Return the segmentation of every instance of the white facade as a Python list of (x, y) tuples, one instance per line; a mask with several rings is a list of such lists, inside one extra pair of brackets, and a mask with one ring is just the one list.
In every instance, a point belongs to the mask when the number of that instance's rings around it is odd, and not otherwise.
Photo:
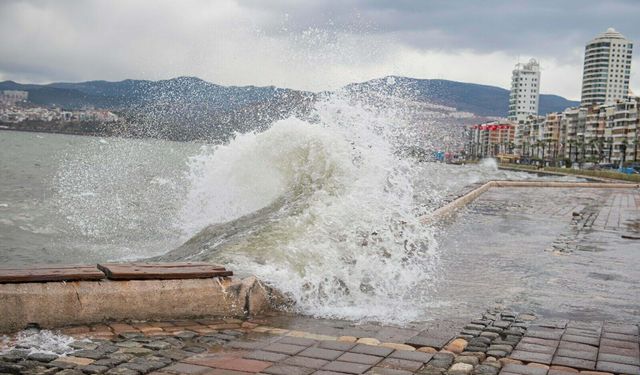
[(538, 114), (539, 102), (540, 76), (540, 71), (539, 64), (535, 59), (531, 59), (528, 63), (524, 64), (518, 63), (512, 73), (512, 79), (509, 106), (509, 111), (508, 118), (513, 121), (523, 121), (529, 116)]
[(611, 103), (628, 98), (629, 84), (633, 44), (613, 28), (609, 28), (606, 32), (593, 39), (586, 45), (585, 50), (581, 104), (585, 105)]
[(0, 95), (0, 103), (12, 105), (18, 102), (26, 101), (28, 98), (28, 91), (10, 90), (4, 90)]

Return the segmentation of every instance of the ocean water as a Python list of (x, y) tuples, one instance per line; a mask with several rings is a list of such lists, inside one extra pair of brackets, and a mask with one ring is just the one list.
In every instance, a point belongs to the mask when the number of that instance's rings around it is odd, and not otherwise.
[(288, 118), (277, 122), (263, 132), (240, 134), (226, 144), (177, 143), (168, 141), (89, 137), (0, 131), (0, 264), (75, 263), (154, 258), (164, 260), (206, 260), (220, 262), (240, 275), (256, 275), (295, 299), (295, 311), (316, 316), (401, 323), (430, 317), (429, 308), (448, 304), (436, 288), (444, 276), (441, 267), (443, 228), (423, 224), (420, 218), (469, 185), (489, 179), (514, 179), (539, 178), (532, 174), (500, 171), (492, 161), (470, 166), (457, 166), (421, 161), (404, 153), (407, 148), (418, 146), (429, 151), (457, 136), (446, 114), (428, 113), (416, 121), (416, 113), (402, 103), (382, 107), (335, 96), (319, 103), (311, 119)]

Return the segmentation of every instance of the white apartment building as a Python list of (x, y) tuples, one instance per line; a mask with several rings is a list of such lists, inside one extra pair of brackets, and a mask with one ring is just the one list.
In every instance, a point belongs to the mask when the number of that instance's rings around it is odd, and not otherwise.
[(512, 77), (508, 117), (510, 120), (518, 122), (523, 121), (529, 116), (538, 114), (539, 102), (540, 76), (540, 70), (539, 63), (534, 59), (530, 59), (528, 63), (517, 63), (512, 73)]
[(582, 90), (582, 105), (587, 105), (611, 103), (628, 98), (629, 90), (629, 84), (633, 44), (613, 28), (609, 28), (605, 33), (601, 34), (587, 44), (585, 50)]
[(5, 90), (0, 93), (0, 104), (11, 105), (15, 105), (15, 103), (25, 101), (28, 99), (28, 91), (12, 90)]

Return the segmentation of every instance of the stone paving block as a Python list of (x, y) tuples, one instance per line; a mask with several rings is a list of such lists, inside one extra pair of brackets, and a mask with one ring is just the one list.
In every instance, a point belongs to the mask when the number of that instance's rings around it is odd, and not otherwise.
[(593, 346), (586, 344), (570, 342), (566, 341), (563, 341), (559, 343), (558, 349), (564, 349), (578, 351), (584, 351), (589, 352), (598, 350), (597, 346)]
[(411, 375), (414, 374), (410, 371), (409, 371), (394, 369), (378, 367), (375, 367), (366, 372), (366, 375)]
[(628, 335), (636, 335), (636, 337), (639, 333), (639, 327), (635, 325), (631, 324), (620, 324), (610, 323), (606, 323), (603, 327), (603, 331)]
[(539, 338), (551, 340), (559, 340), (563, 335), (564, 330), (548, 328), (540, 327), (532, 327), (527, 330), (526, 336), (529, 337)]
[(571, 321), (567, 324), (566, 328), (575, 328), (580, 329), (597, 331), (600, 332), (603, 326), (603, 322), (599, 321)]
[(601, 346), (599, 349), (599, 353), (603, 353), (614, 354), (629, 356), (636, 356), (636, 357), (640, 356), (640, 349), (629, 349), (619, 348), (608, 346)]
[(596, 361), (594, 361), (576, 358), (568, 357), (564, 357), (556, 355), (552, 360), (552, 364), (557, 365), (571, 367), (579, 369), (590, 370), (595, 370)]
[(556, 350), (556, 347), (554, 346), (541, 345), (523, 342), (522, 341), (516, 346), (516, 350), (522, 351), (542, 353), (549, 354), (554, 354)]
[(277, 343), (286, 344), (304, 346), (308, 347), (317, 344), (317, 341), (310, 339), (300, 337), (296, 337), (286, 336), (276, 341), (279, 342)]
[(345, 375), (345, 373), (332, 371), (320, 370), (315, 372), (314, 371), (313, 375)]
[(500, 370), (499, 368), (490, 365), (486, 365), (482, 364), (483, 365), (476, 366), (473, 371), (473, 375), (497, 375)]
[(620, 348), (629, 349), (639, 349), (639, 345), (636, 341), (635, 343), (626, 341), (614, 340), (610, 339), (606, 339), (602, 338), (600, 342), (600, 346), (607, 346)]
[(297, 354), (300, 356), (328, 360), (334, 360), (341, 356), (344, 352), (342, 351), (326, 349), (314, 347), (310, 347)]
[(443, 348), (450, 340), (453, 337), (449, 336), (438, 336), (440, 337), (433, 336), (429, 337), (420, 335), (417, 335), (405, 341), (405, 345), (406, 344), (416, 347), (422, 347), (426, 346), (435, 348), (439, 350)]
[(611, 362), (631, 365), (640, 366), (640, 358), (637, 356), (629, 356), (616, 354), (604, 353), (599, 353), (597, 360), (600, 361)]
[(490, 356), (498, 358), (506, 357), (509, 353), (505, 351), (495, 350), (490, 350), (485, 353), (489, 356)]
[(550, 369), (547, 374), (548, 375), (575, 375), (579, 372), (577, 370), (573, 372), (560, 370)]
[(283, 363), (294, 366), (305, 367), (316, 369), (320, 369), (331, 361), (326, 360), (314, 358), (304, 357), (298, 356), (294, 356), (286, 359)]
[(61, 362), (70, 364), (78, 366), (83, 366), (91, 364), (96, 360), (88, 358), (71, 356), (66, 356), (64, 357), (60, 357), (51, 364), (55, 365), (56, 362)]
[(496, 338), (500, 337), (499, 333), (493, 332), (483, 331), (480, 335), (480, 337), (487, 337), (493, 340), (494, 339), (498, 339)]
[(394, 350), (389, 348), (383, 347), (373, 346), (362, 344), (358, 344), (349, 350), (350, 352), (357, 353), (372, 355), (376, 356), (385, 357), (391, 354)]
[(247, 359), (252, 359), (261, 361), (276, 362), (280, 362), (285, 360), (289, 357), (287, 354), (258, 350), (249, 353), (243, 357)]
[(545, 364), (550, 365), (553, 357), (553, 355), (551, 354), (542, 353), (530, 352), (517, 350), (511, 353), (510, 358), (520, 360), (526, 362), (533, 362)]
[(567, 349), (559, 348), (556, 353), (557, 356), (574, 358), (587, 360), (592, 361), (596, 361), (598, 354), (597, 350), (585, 351), (579, 351)]
[(96, 350), (80, 350), (72, 353), (73, 357), (87, 358), (95, 360), (102, 358), (104, 356), (104, 352), (103, 352)]
[(594, 331), (575, 328), (568, 328), (565, 330), (565, 334), (570, 335), (582, 336), (593, 337), (600, 337), (600, 332)]
[[(573, 374), (579, 373), (580, 371), (576, 369), (569, 367), (565, 366), (553, 365), (551, 367), (550, 365), (549, 373), (551, 373), (551, 371)], [(559, 374), (557, 375), (561, 375), (563, 374)]]
[(333, 361), (324, 366), (321, 370), (331, 371), (340, 373), (353, 374), (363, 374), (372, 367), (370, 365), (360, 364), (347, 362)]
[(514, 364), (506, 364), (502, 369), (501, 374), (506, 372), (508, 373), (526, 375), (547, 375), (547, 369), (543, 368), (529, 366)]
[(396, 358), (425, 363), (429, 362), (433, 358), (433, 354), (426, 353), (422, 352), (412, 351), (396, 351), (390, 355), (389, 358)]
[(638, 336), (636, 335), (629, 335), (617, 333), (607, 332), (602, 333), (602, 338), (615, 340), (626, 341), (637, 343), (638, 341)]
[(478, 357), (465, 355), (460, 355), (455, 358), (454, 363), (465, 363), (469, 364), (473, 366), (477, 366), (480, 362)]
[(421, 368), (423, 364), (422, 362), (412, 361), (402, 359), (394, 358), (386, 358), (376, 366), (387, 368), (397, 369), (409, 371), (416, 371)]
[(381, 361), (383, 357), (369, 355), (357, 353), (353, 353), (347, 352), (337, 358), (337, 361), (358, 363), (371, 365), (375, 365)]
[(194, 357), (188, 359), (188, 363), (221, 369), (238, 371), (249, 372), (259, 372), (272, 365), (271, 362), (252, 360), (250, 359), (236, 358), (228, 356), (220, 356), (212, 355), (214, 356)]
[(315, 371), (315, 369), (302, 367), (298, 367), (289, 365), (278, 364), (274, 364), (274, 365), (263, 370), (260, 372), (263, 373), (277, 375), (309, 375)]
[(356, 344), (354, 343), (336, 341), (332, 341), (328, 340), (330, 341), (321, 341), (318, 345), (319, 348), (334, 350), (347, 351), (353, 348)]
[(78, 369), (82, 371), (83, 373), (88, 374), (101, 374), (109, 370), (109, 368), (105, 366), (101, 366), (92, 364), (91, 365), (83, 366), (79, 367)]
[(562, 341), (572, 342), (586, 344), (594, 346), (598, 346), (601, 338), (597, 337), (580, 336), (574, 335), (565, 335), (562, 337)]
[(556, 347), (558, 346), (560, 341), (558, 340), (551, 340), (539, 338), (529, 337), (526, 336), (522, 338), (521, 343), (528, 343), (532, 344), (548, 346), (552, 347)]
[(567, 327), (569, 322), (568, 320), (567, 320), (542, 319), (544, 320), (536, 321), (536, 326), (551, 328), (563, 329)]
[(291, 355), (295, 355), (307, 348), (304, 346), (285, 344), (277, 343), (277, 342), (268, 345), (261, 350), (274, 352)]
[(640, 375), (640, 367), (636, 366), (616, 363), (603, 361), (598, 361), (596, 367), (597, 371), (608, 372), (619, 374)]
[(473, 370), (473, 366), (465, 363), (457, 363), (452, 366), (451, 367), (447, 372), (448, 375), (470, 375)]

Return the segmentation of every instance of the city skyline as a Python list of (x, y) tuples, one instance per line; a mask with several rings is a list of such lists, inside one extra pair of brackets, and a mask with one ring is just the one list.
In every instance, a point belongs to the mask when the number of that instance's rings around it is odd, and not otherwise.
[[(633, 41), (640, 39), (634, 16), (640, 9), (640, 3), (622, 0), (613, 2), (579, 1), (556, 2), (542, 1), (515, 5), (503, 0), (481, 5), (475, 2), (400, 2), (390, 1), (304, 2), (259, 2), (248, 0), (190, 1), (177, 3), (158, 1), (151, 7), (142, 1), (108, 2), (63, 0), (54, 2), (8, 1), (0, 3), (0, 42), (5, 50), (0, 59), (0, 80), (40, 83), (59, 81), (146, 79), (152, 80), (191, 75), (224, 85), (269, 85), (316, 91), (336, 88), (345, 84), (390, 75), (400, 75), (418, 78), (438, 78), (510, 88), (509, 74), (514, 64), (535, 57), (540, 63), (542, 71), (541, 93), (552, 93), (576, 100), (580, 100), (584, 44), (611, 26)], [(629, 87), (637, 93), (640, 87), (636, 55)]]

